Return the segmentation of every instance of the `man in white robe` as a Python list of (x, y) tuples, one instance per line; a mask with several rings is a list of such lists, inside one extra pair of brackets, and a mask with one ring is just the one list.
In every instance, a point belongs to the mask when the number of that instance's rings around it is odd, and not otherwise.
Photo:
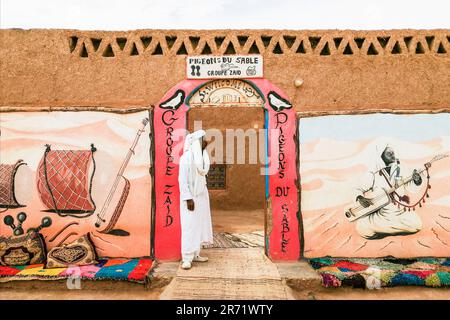
[(180, 207), (181, 233), (182, 269), (190, 269), (193, 261), (198, 262), (206, 262), (209, 258), (200, 256), (201, 244), (213, 244), (213, 238), (209, 197), (206, 180), (206, 176), (209, 170), (210, 162), (209, 156), (206, 150), (207, 143), (203, 138), (206, 134), (204, 130), (199, 130), (186, 136), (183, 155), (180, 157), (179, 172), (178, 178), (180, 190)]
[[(409, 211), (405, 208), (397, 205), (391, 202), (383, 208), (357, 220), (356, 227), (359, 234), (366, 239), (381, 239), (388, 236), (405, 235), (417, 233), (422, 227), (422, 223), (418, 214), (414, 211)], [(364, 194), (369, 191), (381, 191), (384, 189), (388, 189), (392, 186), (399, 185), (402, 179), (400, 162), (395, 156), (394, 150), (390, 147), (386, 147), (381, 156), (385, 166), (380, 170), (363, 179), (361, 191), (355, 199), (364, 207), (368, 207), (373, 203), (370, 199), (365, 197)], [(400, 189), (397, 189), (397, 193), (400, 197), (400, 201), (408, 203), (410, 201), (408, 196), (405, 192), (405, 186)], [(416, 187), (422, 185), (422, 178), (418, 172), (414, 169), (413, 174), (413, 182)]]

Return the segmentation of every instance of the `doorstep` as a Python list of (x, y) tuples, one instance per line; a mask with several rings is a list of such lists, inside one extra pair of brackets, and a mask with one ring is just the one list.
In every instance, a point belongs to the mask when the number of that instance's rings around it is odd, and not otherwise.
[(306, 260), (300, 260), (293, 262), (275, 262), (282, 280), (290, 287), (295, 290), (318, 290), (322, 289), (322, 279), (320, 275), (314, 270)]

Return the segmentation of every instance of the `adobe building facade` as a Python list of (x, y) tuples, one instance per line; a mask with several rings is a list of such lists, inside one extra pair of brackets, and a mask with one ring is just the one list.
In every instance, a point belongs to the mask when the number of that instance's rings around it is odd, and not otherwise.
[[(95, 208), (88, 217), (64, 216), (54, 200), (45, 206), (43, 191), (29, 190), (34, 195), (23, 208), (9, 207), (8, 214), (30, 209), (36, 221), (41, 220), (44, 209), (54, 210), (55, 222), (48, 235), (56, 233), (73, 219), (80, 222), (75, 232), (80, 234), (90, 232), (96, 245), (104, 256), (152, 256), (165, 260), (179, 259), (180, 253), (180, 230), (176, 156), (183, 139), (176, 140), (171, 134), (179, 129), (193, 129), (195, 119), (223, 132), (227, 129), (263, 128), (273, 132), (264, 136), (266, 145), (264, 155), (276, 170), (267, 176), (258, 175), (262, 163), (219, 166), (216, 170), (226, 170), (226, 185), (211, 191), (212, 208), (249, 210), (260, 209), (265, 211), (266, 254), (274, 260), (296, 260), (303, 257), (334, 256), (363, 257), (386, 256), (450, 256), (450, 194), (449, 161), (445, 155), (450, 151), (450, 134), (441, 127), (450, 127), (450, 30), (432, 30), (340, 31), (336, 30), (299, 31), (287, 30), (141, 30), (122, 32), (63, 30), (1, 30), (0, 102), (2, 163), (14, 164), (19, 158), (28, 163), (32, 175), (38, 175), (46, 156), (43, 146), (48, 143), (55, 150), (88, 150), (91, 142), (96, 146), (94, 174), (88, 191)], [(359, 177), (382, 168), (373, 164), (387, 145), (394, 148), (405, 179), (413, 168), (419, 168), (423, 176), (417, 190), (408, 195), (410, 201), (395, 189), (388, 200), (404, 215), (395, 226), (383, 220), (372, 223), (367, 218), (388, 208), (383, 205), (373, 212), (363, 213), (352, 192), (363, 187)], [(262, 75), (255, 77), (190, 79), (186, 59), (193, 56), (216, 57), (244, 56), (261, 58)], [(109, 216), (107, 205), (110, 177), (114, 177), (128, 155), (130, 145), (135, 148), (126, 169), (117, 175), (125, 178), (122, 193)], [(208, 93), (208, 86), (219, 92), (223, 88), (235, 87), (240, 103), (198, 103), (199, 95)], [(93, 222), (106, 220), (110, 219), (108, 227), (99, 229)], [(176, 106), (165, 107), (178, 96), (182, 98)], [(423, 138), (409, 135), (412, 126)], [(141, 124), (146, 117), (151, 125)], [(134, 145), (136, 132), (140, 140)]]

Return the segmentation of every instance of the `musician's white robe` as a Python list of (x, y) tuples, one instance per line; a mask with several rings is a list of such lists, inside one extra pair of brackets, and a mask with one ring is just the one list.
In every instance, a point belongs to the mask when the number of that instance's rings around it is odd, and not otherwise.
[[(199, 186), (199, 191), (197, 191), (197, 196), (192, 195), (195, 193), (191, 189), (193, 184), (190, 177), (189, 171), (191, 166), (190, 161), (190, 150), (184, 152), (180, 159), (179, 170), (180, 204), (180, 214), (182, 230), (181, 248), (183, 261), (192, 261), (193, 257), (199, 254), (202, 244), (213, 244), (213, 238), (211, 217), (209, 196), (206, 181)], [(194, 203), (194, 211), (189, 211), (187, 207), (187, 200), (193, 199)]]
[[(413, 210), (409, 211), (403, 207), (399, 207), (391, 202), (391, 203), (379, 210), (357, 220), (356, 227), (359, 234), (365, 238), (370, 239), (380, 239), (389, 236), (414, 234), (421, 230), (422, 226), (421, 220), (418, 214)], [(377, 173), (375, 174), (368, 174), (362, 181), (362, 191), (366, 191), (373, 187), (373, 191), (382, 191), (382, 188), (388, 189), (390, 188), (385, 178)], [(396, 163), (392, 163), (390, 171), (389, 178), (391, 185), (395, 185), (396, 173), (400, 167)], [(406, 191), (413, 189), (414, 183), (406, 189), (402, 187), (396, 191), (400, 196), (404, 195)], [(422, 184), (424, 183), (422, 176)], [(359, 195), (363, 195), (360, 191)]]

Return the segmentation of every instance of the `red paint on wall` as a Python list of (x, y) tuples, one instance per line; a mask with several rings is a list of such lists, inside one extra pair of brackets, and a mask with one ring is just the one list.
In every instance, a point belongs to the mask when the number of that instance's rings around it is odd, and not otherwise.
[[(269, 184), (268, 189), (272, 205), (272, 228), (269, 236), (268, 251), (271, 260), (297, 260), (300, 256), (300, 245), (297, 215), (298, 209), (298, 196), (295, 182), (297, 178), (296, 155), (296, 142), (294, 138), (296, 131), (296, 117), (293, 108), (276, 110), (270, 106), (268, 96), (270, 92), (289, 105), (286, 95), (267, 80), (263, 79), (255, 79), (250, 81), (246, 80), (259, 90), (266, 102), (264, 107), (267, 113), (268, 137), (268, 153), (269, 163), (267, 170), (270, 174), (268, 180)], [(184, 142), (186, 125), (186, 114), (189, 108), (184, 100), (178, 107), (176, 103), (178, 97), (184, 99), (199, 87), (209, 82), (202, 80), (185, 80), (169, 91), (161, 100), (156, 107), (154, 112), (155, 150), (155, 198), (156, 204), (155, 227), (155, 255), (158, 260), (178, 260), (181, 256), (181, 237), (179, 191), (178, 180), (178, 164)], [(166, 103), (170, 100), (171, 104)]]
[[(273, 110), (266, 100), (266, 110), (268, 111), (269, 147), (268, 153), (269, 161), (269, 196), (271, 200), (272, 210), (272, 230), (269, 237), (269, 255), (272, 260), (298, 260), (300, 256), (299, 226), (297, 216), (298, 208), (298, 194), (296, 184), (297, 175), (296, 154), (296, 141), (294, 137), (296, 134), (296, 115), (292, 108), (287, 110), (277, 111)], [(271, 90), (276, 92), (283, 97), (285, 96), (278, 90)]]

